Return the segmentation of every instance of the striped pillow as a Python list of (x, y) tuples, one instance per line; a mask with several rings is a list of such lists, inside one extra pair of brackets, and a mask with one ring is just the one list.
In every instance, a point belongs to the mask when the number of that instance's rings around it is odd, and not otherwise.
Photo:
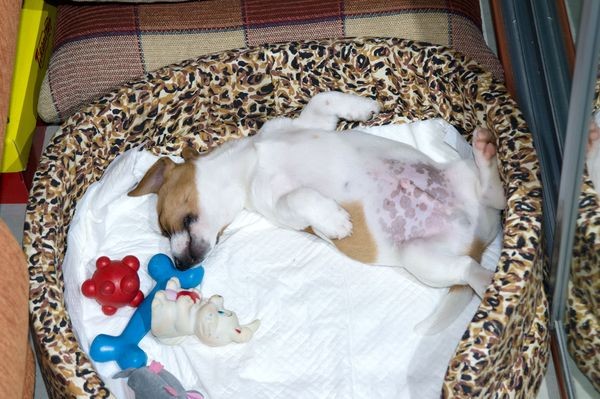
[(500, 63), (485, 44), (481, 30), (479, 0), (278, 0), (207, 0), (181, 3), (127, 4), (65, 4), (58, 7), (57, 27), (54, 52), (40, 92), (38, 111), (41, 118), (50, 123), (59, 122), (87, 103), (126, 82), (139, 78), (146, 72), (186, 59), (224, 50), (273, 42), (328, 38), (371, 36), (399, 37), (451, 46), (478, 61), (498, 78), (503, 78)]

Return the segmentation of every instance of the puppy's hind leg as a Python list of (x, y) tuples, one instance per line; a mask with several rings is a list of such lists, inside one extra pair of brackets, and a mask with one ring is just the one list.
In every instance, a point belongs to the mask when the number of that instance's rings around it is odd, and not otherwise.
[(375, 114), (380, 113), (380, 107), (377, 101), (364, 97), (353, 94), (332, 91), (316, 94), (309, 102), (296, 120), (296, 123), (306, 128), (315, 128), (334, 131), (340, 118), (351, 121), (365, 121), (371, 118)]
[(475, 291), (478, 296), (482, 298), (488, 286), (492, 282), (493, 273), (482, 267), (479, 263), (469, 256), (465, 255), (450, 255), (434, 251), (432, 251), (431, 245), (425, 245), (414, 244), (410, 245), (405, 245), (400, 252), (400, 265), (425, 284), (434, 287), (449, 287), (455, 285), (468, 285)]
[(442, 299), (435, 310), (415, 327), (415, 331), (420, 334), (429, 335), (438, 333), (451, 324), (462, 312), (473, 296), (473, 291), (482, 298), (493, 277), (493, 273), (485, 269), (470, 256), (454, 256), (430, 251), (432, 246), (413, 244), (402, 250), (400, 259), (401, 265), (424, 284), (435, 287), (451, 287), (448, 293)]
[(478, 168), (479, 174), (479, 180), (481, 189), (480, 194), (481, 200), (484, 205), (501, 210), (505, 207), (506, 201), (501, 180), (498, 172), (496, 150), (493, 134), (487, 129), (483, 128), (477, 128), (473, 134), (473, 147), (475, 162)]

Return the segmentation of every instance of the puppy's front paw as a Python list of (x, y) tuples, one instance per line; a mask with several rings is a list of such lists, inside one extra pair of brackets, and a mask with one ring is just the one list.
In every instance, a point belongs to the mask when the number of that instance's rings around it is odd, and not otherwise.
[(326, 237), (330, 239), (341, 239), (349, 236), (352, 232), (352, 224), (350, 216), (346, 210), (332, 202), (332, 206), (321, 209), (320, 216), (312, 223), (313, 229), (324, 235)]
[(366, 121), (370, 119), (381, 111), (381, 108), (378, 102), (375, 100), (363, 97), (353, 96), (350, 100), (344, 113), (340, 117), (347, 120), (354, 121)]

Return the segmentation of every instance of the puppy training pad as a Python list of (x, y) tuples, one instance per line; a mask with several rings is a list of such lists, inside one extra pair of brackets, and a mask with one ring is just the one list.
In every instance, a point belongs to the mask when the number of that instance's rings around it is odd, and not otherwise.
[[(73, 331), (70, 316), (64, 305), (62, 264), (64, 260), (67, 233), (76, 205), (90, 184), (97, 181), (114, 158), (128, 149), (143, 145), (155, 155), (168, 154), (179, 155), (184, 145), (206, 150), (232, 138), (255, 133), (265, 120), (282, 115), (295, 116), (314, 94), (328, 90), (347, 91), (378, 99), (385, 111), (367, 124), (380, 125), (440, 117), (452, 124), (470, 141), (473, 129), (479, 125), (488, 126), (497, 137), (500, 170), (508, 203), (503, 215), (504, 234), (498, 272), (450, 360), (442, 388), (443, 395), (533, 397), (542, 381), (548, 355), (547, 302), (542, 282), (541, 188), (538, 176), (539, 166), (531, 135), (518, 108), (504, 88), (474, 62), (447, 48), (398, 39), (371, 38), (284, 43), (220, 53), (191, 60), (147, 74), (144, 79), (127, 85), (70, 117), (51, 140), (42, 157), (34, 181), (27, 210), (24, 237), (24, 247), (30, 270), (30, 307), (34, 343), (40, 355), (42, 371), (51, 397), (58, 398), (81, 396), (109, 397), (111, 393), (83, 351)], [(357, 124), (341, 123), (340, 129)]]

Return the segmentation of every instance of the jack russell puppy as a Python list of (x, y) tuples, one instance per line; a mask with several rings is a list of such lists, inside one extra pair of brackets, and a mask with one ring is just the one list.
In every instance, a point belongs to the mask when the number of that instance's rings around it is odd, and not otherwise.
[(129, 195), (138, 196), (153, 193), (158, 195), (157, 210), (161, 232), (169, 238), (177, 268), (184, 270), (201, 262), (216, 244), (221, 233), (243, 208), (259, 213), (280, 227), (307, 231), (333, 243), (341, 252), (356, 260), (369, 264), (403, 267), (424, 284), (434, 287), (460, 286), (450, 290), (454, 297), (417, 328), (423, 332), (436, 332), (448, 325), (472, 297), (471, 287), (481, 298), (493, 275), (479, 264), (481, 251), (493, 240), (499, 228), (499, 212), (506, 204), (497, 166), (494, 137), (486, 129), (476, 129), (473, 140), (474, 158), (438, 164), (421, 152), (407, 145), (354, 130), (335, 132), (339, 118), (354, 121), (366, 121), (381, 110), (376, 101), (351, 94), (327, 92), (314, 96), (296, 119), (279, 118), (266, 122), (257, 135), (227, 142), (203, 157), (190, 148), (183, 151), (184, 162), (179, 164), (164, 156), (155, 163)]

